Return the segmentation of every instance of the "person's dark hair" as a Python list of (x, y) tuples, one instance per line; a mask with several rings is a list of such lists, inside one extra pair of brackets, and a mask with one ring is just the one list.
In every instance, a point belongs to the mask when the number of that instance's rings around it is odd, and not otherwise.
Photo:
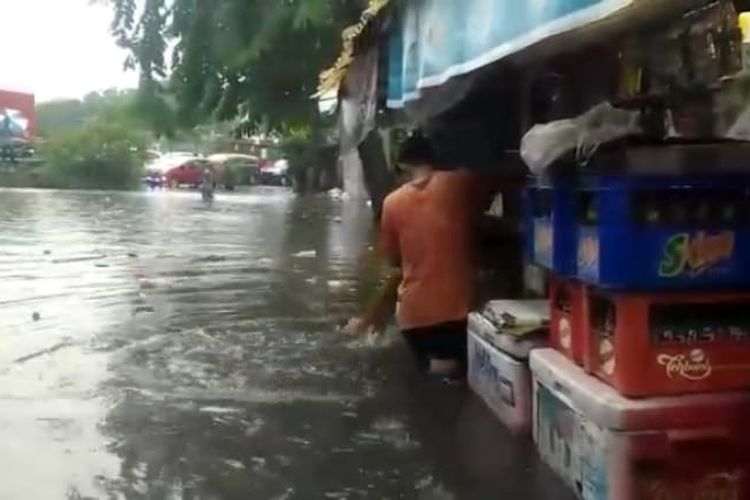
[(427, 165), (434, 166), (436, 162), (436, 154), (429, 140), (420, 134), (414, 134), (405, 140), (401, 145), (398, 153), (397, 162), (401, 165)]

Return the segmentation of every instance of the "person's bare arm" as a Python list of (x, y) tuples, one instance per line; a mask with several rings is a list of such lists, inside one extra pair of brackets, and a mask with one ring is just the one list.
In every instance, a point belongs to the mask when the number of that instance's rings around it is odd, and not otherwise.
[(351, 320), (345, 329), (351, 333), (361, 334), (372, 330), (383, 330), (394, 311), (398, 298), (398, 287), (401, 281), (399, 241), (397, 227), (390, 212), (387, 200), (384, 207), (380, 230), (380, 258), (385, 258), (390, 266), (385, 278), (380, 284), (374, 297), (368, 302), (360, 316)]
[(388, 275), (378, 289), (376, 294), (366, 307), (360, 318), (361, 325), (359, 331), (363, 332), (373, 328), (377, 331), (384, 330), (395, 309), (398, 295), (398, 289), (401, 279), (401, 273), (399, 269), (393, 269)]

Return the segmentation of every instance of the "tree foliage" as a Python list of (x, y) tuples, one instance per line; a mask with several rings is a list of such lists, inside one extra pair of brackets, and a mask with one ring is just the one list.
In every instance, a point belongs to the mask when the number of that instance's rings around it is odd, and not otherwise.
[(310, 97), (315, 92), (318, 72), (335, 59), (340, 47), (342, 28), (357, 18), (364, 2), (360, 0), (111, 0), (114, 12), (112, 30), (120, 45), (131, 51), (127, 64), (140, 70), (142, 109), (155, 117), (164, 117), (166, 109), (175, 109), (178, 124), (189, 127), (206, 121), (239, 118), (252, 126), (261, 124), (276, 129), (309, 124), (317, 111), (316, 104)]
[(102, 92), (93, 92), (85, 96), (82, 100), (72, 99), (57, 100), (38, 104), (36, 109), (39, 125), (39, 132), (42, 137), (48, 138), (80, 127), (90, 122), (95, 121), (124, 124), (136, 128), (146, 128), (148, 124), (140, 119), (137, 107), (136, 94), (132, 91), (107, 90)]
[(111, 122), (104, 120), (93, 120), (80, 127), (56, 135), (43, 144), (42, 153), (46, 163), (44, 173), (47, 185), (60, 188), (76, 188), (127, 189), (137, 186), (142, 172), (146, 142), (146, 137), (128, 124)]

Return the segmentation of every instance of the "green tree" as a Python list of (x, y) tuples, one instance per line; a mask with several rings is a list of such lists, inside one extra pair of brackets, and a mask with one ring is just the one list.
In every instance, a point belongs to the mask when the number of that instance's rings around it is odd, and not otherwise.
[(137, 129), (147, 129), (149, 124), (141, 118), (136, 91), (120, 91), (112, 89), (101, 92), (91, 92), (81, 100), (75, 99), (58, 100), (38, 104), (36, 109), (39, 125), (40, 136), (47, 138), (78, 128), (92, 121), (96, 121), (122, 124)]
[(142, 174), (146, 137), (128, 124), (111, 122), (104, 120), (93, 120), (80, 127), (58, 134), (44, 144), (42, 154), (46, 162), (44, 169), (45, 184), (56, 188), (107, 189), (127, 189), (136, 187)]
[[(175, 109), (177, 124), (189, 127), (208, 121), (222, 121), (239, 117), (247, 127), (281, 130), (313, 124), (317, 111), (316, 102), (310, 98), (315, 91), (319, 72), (334, 60), (340, 48), (342, 29), (357, 18), (365, 2), (360, 0), (111, 0), (114, 12), (112, 30), (120, 45), (131, 51), (127, 64), (141, 72), (141, 99), (145, 104), (142, 109), (154, 118), (168, 116), (164, 110)], [(169, 46), (172, 51), (171, 61), (167, 63), (165, 55)], [(164, 129), (171, 124), (160, 123)]]
[(39, 104), (36, 108), (38, 120), (39, 135), (43, 137), (48, 137), (63, 132), (68, 129), (80, 127), (86, 120), (87, 111), (83, 105), (82, 101), (75, 99), (66, 99), (53, 101)]

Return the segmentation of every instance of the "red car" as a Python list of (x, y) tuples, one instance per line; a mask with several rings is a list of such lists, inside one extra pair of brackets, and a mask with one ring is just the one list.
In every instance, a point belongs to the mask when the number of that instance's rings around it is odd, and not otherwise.
[(203, 181), (203, 173), (206, 168), (214, 169), (210, 161), (203, 159), (187, 159), (186, 161), (177, 166), (172, 168), (166, 172), (167, 185), (171, 187), (176, 187), (182, 185), (197, 187), (201, 185)]

